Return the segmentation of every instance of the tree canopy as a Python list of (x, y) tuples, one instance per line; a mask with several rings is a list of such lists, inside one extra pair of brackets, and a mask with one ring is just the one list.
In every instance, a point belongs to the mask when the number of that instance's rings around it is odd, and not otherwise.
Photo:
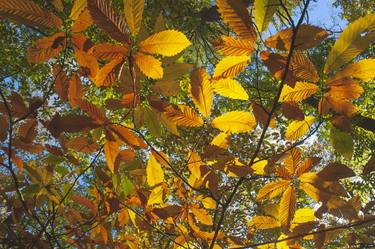
[(264, 249), (329, 248), (375, 248), (375, 114), (374, 110), (375, 48), (375, 7), (372, 1), (335, 1), (331, 7), (339, 11), (338, 18), (347, 22), (346, 26), (333, 22), (321, 27), (309, 16), (316, 1), (305, 0), (58, 0), (0, 0), (0, 201), (0, 248), (110, 248), (121, 249), (152, 248), (194, 249), (199, 248), (219, 249), (252, 248)]

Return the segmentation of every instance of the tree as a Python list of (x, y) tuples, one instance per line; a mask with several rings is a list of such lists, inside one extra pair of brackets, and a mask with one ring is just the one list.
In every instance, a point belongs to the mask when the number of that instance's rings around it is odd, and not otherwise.
[(246, 1), (218, 0), (213, 6), (211, 1), (78, 0), (62, 1), (0, 0), (1, 36), (0, 140), (1, 186), (1, 244), (6, 248), (293, 248), (371, 248), (375, 239), (374, 159), (375, 137), (374, 95), (375, 61), (372, 57), (375, 28), (375, 14), (363, 9), (340, 34), (309, 24), (310, 0), (299, 1), (265, 0)]

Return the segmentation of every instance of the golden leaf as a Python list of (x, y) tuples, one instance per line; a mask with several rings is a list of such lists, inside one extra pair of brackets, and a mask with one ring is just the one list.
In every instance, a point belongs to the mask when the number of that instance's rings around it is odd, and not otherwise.
[(190, 93), (193, 101), (196, 107), (197, 107), (204, 117), (209, 117), (211, 112), (211, 108), (213, 100), (213, 91), (212, 84), (210, 80), (210, 77), (206, 70), (199, 68), (193, 70), (190, 76)]
[(218, 51), (221, 55), (228, 56), (250, 56), (254, 50), (254, 43), (253, 41), (236, 38), (228, 36), (221, 36), (221, 38), (215, 42), (214, 46)]
[(74, 21), (78, 19), (78, 18), (81, 14), (87, 7), (87, 0), (75, 0), (71, 11), (70, 18), (71, 19)]
[(222, 96), (234, 99), (247, 100), (250, 98), (245, 90), (238, 81), (228, 78), (224, 78), (216, 81), (215, 80), (213, 86), (215, 93), (216, 93)]
[(256, 125), (256, 122), (254, 117), (251, 113), (242, 111), (232, 111), (234, 112), (229, 112), (222, 115), (216, 118), (212, 121), (212, 126), (224, 132), (240, 133), (247, 132), (248, 132), (254, 129)]
[(137, 65), (142, 72), (144, 74), (148, 77), (154, 79), (159, 79), (163, 78), (163, 72), (162, 63), (157, 59), (150, 55), (143, 54), (138, 52), (134, 56), (135, 61)]
[(93, 46), (90, 50), (98, 60), (111, 60), (116, 58), (120, 56), (125, 56), (128, 50), (128, 46), (122, 46), (110, 43), (100, 43), (102, 44), (97, 44)]
[(150, 36), (144, 40), (140, 42), (139, 47), (142, 51), (153, 54), (159, 54), (165, 56), (174, 56), (182, 51), (191, 44), (191, 43), (184, 34), (178, 31), (174, 30), (165, 30), (160, 32), (159, 32)]
[(38, 63), (48, 61), (49, 59), (57, 57), (60, 53), (65, 47), (66, 46), (66, 42), (65, 33), (61, 32), (59, 32), (50, 37), (44, 37), (36, 41), (31, 48), (28, 49), (27, 56), (28, 61), (32, 63)]
[(375, 13), (372, 13), (360, 18), (353, 22), (348, 25), (343, 32), (342, 32), (329, 53), (324, 67), (324, 73), (328, 74), (332, 71), (337, 69), (341, 66), (353, 59), (370, 45), (370, 44), (375, 38)]
[(277, 180), (279, 181), (269, 183), (262, 187), (259, 191), (257, 195), (256, 200), (259, 201), (266, 199), (271, 199), (276, 197), (284, 192), (290, 185), (290, 181), (288, 180)]
[(222, 59), (215, 67), (213, 78), (215, 79), (226, 78), (231, 78), (236, 76), (245, 69), (249, 62), (250, 58), (247, 56), (227, 56)]
[(205, 209), (192, 207), (191, 210), (194, 215), (199, 222), (203, 224), (208, 226), (212, 226), (213, 225), (213, 221), (211, 217), (207, 212)]
[(102, 68), (100, 69), (93, 80), (94, 84), (98, 87), (109, 87), (113, 85), (117, 79), (123, 60), (122, 56), (118, 56), (108, 63)]
[(287, 85), (284, 85), (279, 100), (282, 102), (286, 101), (299, 102), (307, 98), (316, 93), (319, 89), (317, 85), (305, 82), (296, 82), (294, 88), (291, 87)]
[(170, 121), (171, 120), (174, 123), (179, 126), (198, 127), (202, 126), (204, 122), (203, 121), (203, 120), (193, 109), (189, 107), (184, 105), (179, 105), (180, 110), (171, 109), (167, 110), (166, 115)]
[(164, 178), (164, 174), (161, 166), (157, 161), (152, 154), (150, 154), (146, 169), (147, 184), (151, 187), (155, 186), (156, 185), (165, 181)]
[(69, 102), (72, 108), (78, 105), (77, 102), (77, 100), (81, 100), (84, 96), (84, 91), (81, 80), (77, 74), (73, 74), (69, 82), (69, 87), (68, 94)]
[(141, 26), (144, 7), (144, 0), (124, 0), (124, 12), (126, 21), (131, 32), (134, 36), (138, 35)]
[(237, 35), (243, 39), (247, 39), (255, 41), (256, 37), (256, 33), (253, 27), (253, 23), (250, 16), (248, 11), (245, 5), (242, 1), (234, 0), (217, 0), (216, 5), (217, 3), (218, 10), (221, 16), (224, 21)]
[(289, 226), (292, 219), (293, 219), (295, 211), (296, 201), (296, 194), (294, 188), (290, 185), (283, 194), (281, 200), (280, 199), (279, 214), (279, 219), (281, 226)]
[(269, 216), (256, 216), (247, 224), (251, 227), (253, 227), (260, 230), (266, 229), (270, 229), (278, 227), (280, 227), (280, 222), (277, 220)]
[(274, 14), (277, 10), (281, 3), (277, 0), (255, 0), (254, 3), (254, 13), (255, 21), (260, 32), (262, 32), (266, 30)]
[(119, 145), (117, 142), (113, 141), (106, 140), (105, 144), (104, 145), (104, 151), (106, 160), (108, 167), (112, 173), (115, 173), (114, 168), (115, 170), (115, 164), (116, 158), (119, 153), (120, 149), (119, 150)]
[(148, 198), (147, 205), (149, 206), (151, 205), (158, 204), (162, 205), (164, 203), (163, 198), (163, 186), (161, 185), (154, 187), (152, 191), (151, 192), (150, 196)]
[(286, 131), (286, 138), (289, 140), (297, 140), (306, 134), (315, 122), (315, 117), (311, 116), (307, 116), (304, 120), (300, 121), (294, 121), (290, 123)]
[(328, 80), (326, 84), (332, 84), (332, 82), (340, 81), (341, 80), (346, 78), (351, 77), (357, 78), (367, 82), (375, 78), (375, 59), (366, 59), (350, 64), (340, 71), (333, 77)]

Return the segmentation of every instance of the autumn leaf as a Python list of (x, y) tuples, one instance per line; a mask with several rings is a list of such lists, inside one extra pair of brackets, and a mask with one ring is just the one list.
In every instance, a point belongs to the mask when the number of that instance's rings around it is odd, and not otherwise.
[(327, 81), (328, 85), (332, 84), (336, 84), (334, 82), (346, 81), (344, 80), (347, 78), (357, 78), (367, 82), (375, 78), (375, 59), (365, 59), (350, 64), (340, 71)]
[(212, 126), (224, 132), (240, 133), (247, 132), (248, 132), (254, 129), (256, 125), (256, 122), (254, 117), (251, 113), (242, 111), (233, 111), (224, 114), (212, 120)]
[(291, 87), (287, 85), (284, 85), (279, 99), (281, 102), (290, 101), (295, 102), (299, 102), (306, 99), (317, 92), (320, 88), (316, 85), (311, 83), (303, 82), (296, 82), (294, 88)]
[(81, 14), (87, 7), (87, 0), (74, 0), (73, 6), (70, 15), (70, 19), (74, 20), (74, 21), (78, 19), (78, 18)]
[(139, 43), (139, 47), (142, 51), (153, 54), (159, 54), (165, 56), (173, 56), (179, 53), (189, 46), (191, 43), (184, 34), (178, 31), (174, 30), (165, 30), (158, 33), (152, 35)]
[(290, 185), (284, 192), (280, 201), (279, 214), (279, 219), (281, 226), (289, 226), (292, 219), (293, 219), (295, 211), (296, 201), (296, 194), (294, 188)]
[(254, 50), (254, 45), (253, 41), (240, 39), (228, 36), (221, 36), (221, 38), (215, 41), (214, 45), (217, 50), (217, 52), (224, 56), (250, 56)]
[(309, 117), (305, 117), (305, 119), (301, 121), (294, 121), (290, 123), (286, 131), (286, 138), (289, 140), (297, 140), (305, 135), (310, 129), (315, 122), (316, 121), (315, 117), (311, 116), (307, 116)]
[(256, 216), (248, 223), (249, 227), (253, 227), (257, 229), (263, 230), (264, 229), (270, 229), (278, 227), (281, 225), (279, 221), (269, 216)]
[(220, 79), (216, 81), (214, 81), (213, 86), (215, 93), (216, 93), (222, 96), (234, 99), (247, 100), (248, 100), (249, 97), (247, 93), (238, 81), (228, 78), (224, 78), (226, 79)]
[[(294, 45), (296, 49), (308, 49), (316, 46), (320, 44), (322, 40), (324, 40), (329, 34), (323, 29), (318, 27), (305, 24), (299, 26), (297, 33), (295, 37)], [(265, 42), (266, 46), (271, 48), (275, 48), (281, 50), (289, 50), (291, 46), (293, 34), (293, 28), (289, 28), (284, 30), (283, 30), (274, 35), (267, 38)]]
[(112, 60), (119, 57), (124, 56), (127, 52), (129, 47), (125, 46), (120, 46), (116, 44), (108, 43), (102, 43), (98, 44), (95, 44), (90, 50), (98, 60)]
[(62, 24), (62, 20), (51, 12), (43, 10), (40, 6), (36, 4), (32, 1), (24, 0), (0, 0), (0, 16), (4, 17), (21, 24), (32, 26), (39, 26), (49, 28), (59, 28)]
[(226, 78), (231, 78), (236, 76), (245, 69), (245, 68), (248, 64), (250, 59), (248, 56), (228, 56), (226, 57), (225, 57), (221, 60), (219, 62), (215, 67), (213, 78), (215, 79)]
[(329, 53), (324, 67), (324, 73), (328, 74), (353, 59), (369, 46), (371, 42), (375, 39), (375, 14), (372, 13), (360, 18), (353, 22), (348, 25), (343, 32), (342, 32)]
[(199, 222), (203, 224), (208, 226), (212, 226), (213, 225), (213, 221), (211, 217), (206, 211), (205, 209), (198, 208), (192, 207), (191, 210), (194, 215)]
[(2, 142), (6, 137), (8, 133), (8, 122), (6, 118), (4, 117), (6, 116), (0, 115), (0, 141)]
[(280, 6), (280, 2), (277, 0), (255, 0), (254, 3), (254, 13), (255, 21), (260, 32), (262, 32), (266, 30), (268, 25), (272, 19), (272, 18), (274, 14)]
[(116, 141), (112, 141), (106, 140), (105, 144), (104, 145), (104, 151), (106, 160), (108, 167), (112, 173), (115, 173), (114, 168), (115, 170), (115, 165), (116, 157), (118, 156), (120, 149), (119, 150), (119, 145)]
[(148, 206), (157, 204), (161, 205), (164, 204), (163, 199), (163, 186), (161, 185), (154, 187), (151, 192), (150, 196), (148, 198), (147, 204)]
[(122, 65), (123, 60), (122, 56), (119, 56), (114, 58), (111, 62), (107, 63), (104, 67), (100, 69), (93, 80), (94, 84), (98, 87), (109, 87), (113, 85), (117, 79), (118, 75), (119, 72)]
[(290, 183), (290, 181), (286, 180), (277, 180), (279, 181), (269, 183), (263, 187), (259, 190), (257, 196), (256, 195), (256, 200), (259, 201), (266, 199), (272, 199), (280, 195), (289, 187)]
[(124, 12), (126, 21), (131, 32), (134, 36), (138, 35), (141, 26), (144, 7), (144, 0), (124, 0)]
[(203, 69), (198, 68), (193, 70), (190, 76), (190, 93), (192, 98), (195, 105), (199, 110), (203, 116), (208, 117), (210, 116), (213, 99), (213, 89), (210, 77), (207, 72)]
[(147, 184), (151, 187), (152, 187), (161, 183), (165, 181), (164, 178), (164, 173), (161, 167), (161, 166), (156, 160), (152, 154), (150, 154), (146, 169), (147, 179)]
[(27, 57), (28, 61), (32, 63), (38, 63), (46, 61), (50, 60), (49, 59), (57, 57), (64, 48), (66, 44), (66, 42), (65, 33), (61, 32), (59, 32), (50, 37), (44, 37), (36, 41), (32, 47), (28, 49)]
[(140, 70), (148, 77), (154, 79), (159, 79), (163, 78), (163, 72), (162, 63), (157, 59), (150, 55), (143, 54), (138, 52), (134, 56), (135, 61)]
[(253, 23), (246, 7), (243, 2), (235, 0), (218, 0), (216, 4), (217, 4), (218, 10), (221, 16), (224, 21), (237, 35), (243, 39), (248, 39), (253, 41), (256, 39), (256, 35), (255, 31), (253, 27)]
[(183, 105), (179, 105), (180, 110), (173, 109), (169, 109), (166, 113), (167, 118), (170, 120), (174, 123), (179, 126), (198, 127), (202, 126), (204, 122), (203, 121), (201, 117), (191, 108), (187, 106)]

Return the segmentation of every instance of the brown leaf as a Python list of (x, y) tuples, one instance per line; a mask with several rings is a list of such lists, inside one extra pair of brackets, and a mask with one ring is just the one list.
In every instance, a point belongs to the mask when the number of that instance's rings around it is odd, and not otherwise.
[(1, 142), (6, 139), (8, 132), (8, 121), (5, 116), (1, 115), (0, 116), (0, 142)]
[(118, 125), (113, 124), (108, 127), (109, 130), (111, 131), (123, 141), (129, 145), (135, 147), (142, 148), (146, 148), (147, 146), (143, 140), (137, 136), (129, 129), (125, 127)]
[(318, 173), (318, 176), (322, 179), (328, 181), (337, 181), (341, 179), (355, 176), (355, 174), (351, 169), (344, 165), (340, 163), (330, 163)]
[[(298, 49), (308, 49), (316, 46), (320, 44), (322, 40), (324, 40), (329, 34), (323, 29), (318, 27), (305, 24), (301, 24), (295, 37), (294, 47)], [(291, 46), (293, 36), (293, 32), (292, 28), (288, 28), (279, 32), (275, 35), (271, 36), (265, 40), (265, 44), (269, 47), (278, 49), (283, 50), (289, 50)]]
[(64, 132), (77, 132), (86, 131), (97, 128), (101, 125), (99, 124), (89, 117), (80, 115), (71, 114), (61, 117), (57, 112), (51, 120), (44, 123), (47, 128), (55, 138), (58, 138), (61, 133)]
[(363, 172), (364, 175), (367, 175), (374, 171), (375, 171), (375, 155), (372, 155), (369, 161), (368, 161), (364, 167)]
[(69, 88), (68, 92), (69, 102), (72, 108), (78, 105), (77, 101), (81, 101), (84, 96), (84, 91), (81, 80), (77, 74), (73, 74), (69, 82)]
[(126, 27), (126, 23), (123, 17), (116, 14), (115, 10), (111, 7), (109, 2), (105, 0), (91, 0), (87, 2), (87, 7), (95, 23), (102, 29), (112, 38), (120, 42), (130, 44), (130, 40), (127, 28)]
[[(260, 127), (264, 127), (266, 124), (269, 117), (269, 112), (262, 106), (254, 102), (252, 105), (253, 113), (257, 122), (260, 126)], [(270, 120), (269, 127), (271, 128), (275, 128), (276, 124), (276, 120), (274, 118)]]
[(90, 78), (90, 79), (94, 79), (97, 74), (99, 70), (99, 66), (98, 62), (94, 56), (86, 52), (79, 50), (75, 50), (75, 54), (77, 62), (79, 65), (81, 70), (81, 74)]
[(102, 44), (97, 44), (92, 47), (91, 51), (97, 59), (102, 60), (112, 60), (120, 56), (123, 57), (125, 56), (129, 48), (127, 46), (114, 44), (110, 43), (100, 43)]
[(73, 33), (71, 39), (72, 39), (73, 47), (75, 51), (79, 50), (87, 53), (87, 52), (89, 53), (94, 45), (92, 41), (82, 33)]
[(69, 140), (65, 145), (66, 147), (78, 152), (91, 153), (96, 151), (97, 149), (98, 151), (98, 146), (95, 142), (90, 139), (86, 137), (77, 137)]
[(294, 102), (283, 102), (281, 106), (281, 111), (284, 116), (289, 119), (297, 120), (301, 121), (304, 120), (304, 116), (305, 117), (303, 112), (299, 107), (298, 103)]
[(54, 88), (57, 94), (62, 101), (66, 101), (68, 97), (69, 81), (69, 79), (66, 73), (62, 70), (61, 66), (57, 65), (55, 65), (53, 69), (53, 73), (55, 78), (55, 81)]
[(92, 103), (86, 100), (82, 99), (75, 99), (77, 106), (78, 106), (92, 118), (99, 124), (102, 125), (108, 122), (108, 120), (104, 112), (99, 107)]
[(63, 32), (59, 32), (50, 37), (44, 37), (36, 41), (30, 49), (29, 47), (27, 54), (27, 58), (30, 63), (38, 63), (48, 61), (49, 59), (57, 57), (64, 48), (65, 48), (66, 44), (66, 40), (65, 33)]
[(121, 55), (116, 57), (102, 68), (99, 70), (96, 76), (93, 80), (96, 86), (99, 87), (103, 87), (103, 88), (112, 86), (114, 84), (118, 77), (121, 67), (123, 61), (123, 57)]
[(29, 111), (29, 109), (27, 108), (25, 103), (21, 95), (20, 95), (16, 92), (12, 92), (11, 96), (9, 97), (11, 114), (12, 114), (13, 117), (22, 117), (26, 115)]
[(86, 10), (82, 11), (78, 18), (75, 21), (71, 29), (73, 30), (71, 31), (77, 33), (82, 32), (87, 29), (87, 28), (93, 24), (93, 20), (90, 13), (88, 9), (84, 9)]
[(32, 143), (35, 138), (37, 134), (36, 128), (37, 124), (37, 123), (36, 119), (28, 119), (19, 127), (18, 132), (19, 139), (25, 143)]
[(352, 130), (352, 124), (350, 120), (346, 116), (342, 115), (334, 115), (330, 120), (331, 123), (337, 128), (345, 132), (350, 133)]

